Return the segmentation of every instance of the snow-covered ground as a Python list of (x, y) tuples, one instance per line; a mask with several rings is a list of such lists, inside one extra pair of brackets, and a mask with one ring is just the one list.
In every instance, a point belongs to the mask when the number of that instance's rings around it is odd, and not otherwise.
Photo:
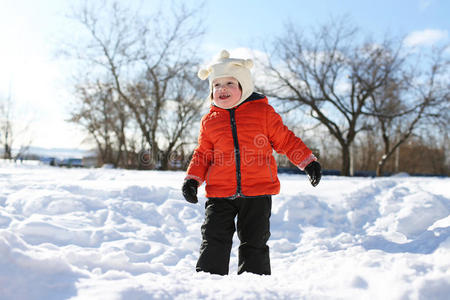
[(229, 276), (221, 276), (194, 272), (200, 241), (200, 228), (203, 218), (205, 197), (203, 188), (199, 189), (200, 201), (196, 206), (183, 201), (180, 189), (184, 176), (183, 172), (134, 171), (105, 169), (68, 169), (34, 165), (16, 165), (0, 161), (0, 299), (125, 299), (441, 299), (450, 299), (450, 179), (401, 176), (375, 179), (367, 178), (324, 177), (318, 187), (312, 188), (304, 175), (280, 175), (281, 193), (273, 198), (270, 239), (272, 276), (261, 276), (250, 274), (236, 275), (238, 241), (235, 237)]

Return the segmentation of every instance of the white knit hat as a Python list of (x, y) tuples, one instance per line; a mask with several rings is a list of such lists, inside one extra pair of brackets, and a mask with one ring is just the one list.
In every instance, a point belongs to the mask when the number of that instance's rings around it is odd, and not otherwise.
[(235, 106), (239, 105), (253, 93), (254, 87), (250, 70), (253, 66), (253, 61), (250, 59), (244, 59), (230, 58), (229, 52), (222, 49), (219, 59), (210, 64), (208, 68), (199, 70), (198, 77), (202, 80), (209, 78), (209, 87), (210, 87), (208, 99), (213, 100), (211, 96), (213, 90), (212, 83), (215, 79), (223, 77), (233, 77), (238, 80), (242, 88), (242, 94), (241, 98)]

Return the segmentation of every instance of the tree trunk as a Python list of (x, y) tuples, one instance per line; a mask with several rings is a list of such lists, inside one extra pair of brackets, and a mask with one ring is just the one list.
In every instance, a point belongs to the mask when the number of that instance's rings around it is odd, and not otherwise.
[(170, 153), (168, 152), (164, 152), (162, 155), (160, 162), (161, 166), (160, 164), (160, 169), (163, 170), (168, 170), (169, 168), (169, 159)]
[(376, 176), (378, 177), (383, 175), (384, 171), (383, 173), (384, 166), (386, 162), (388, 157), (387, 155), (383, 155), (382, 157), (377, 164), (376, 172)]
[(350, 149), (349, 145), (342, 145), (342, 160), (341, 175), (344, 176), (350, 176)]

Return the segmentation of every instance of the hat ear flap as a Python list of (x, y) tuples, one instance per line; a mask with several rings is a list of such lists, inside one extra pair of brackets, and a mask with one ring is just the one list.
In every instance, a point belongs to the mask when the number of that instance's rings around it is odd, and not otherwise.
[(198, 74), (197, 74), (200, 79), (203, 80), (207, 79), (211, 71), (210, 70), (211, 68), (207, 69), (203, 69), (199, 70)]

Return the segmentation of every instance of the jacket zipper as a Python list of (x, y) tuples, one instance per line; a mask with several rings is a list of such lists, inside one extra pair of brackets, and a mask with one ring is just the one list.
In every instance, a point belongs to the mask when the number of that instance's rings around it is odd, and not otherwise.
[(232, 198), (242, 197), (243, 196), (241, 190), (241, 168), (240, 151), (238, 139), (236, 123), (235, 116), (235, 110), (234, 108), (230, 110), (229, 109), (230, 114), (230, 118), (232, 134), (234, 143), (234, 152), (236, 164), (236, 170), (237, 188), (236, 193)]

